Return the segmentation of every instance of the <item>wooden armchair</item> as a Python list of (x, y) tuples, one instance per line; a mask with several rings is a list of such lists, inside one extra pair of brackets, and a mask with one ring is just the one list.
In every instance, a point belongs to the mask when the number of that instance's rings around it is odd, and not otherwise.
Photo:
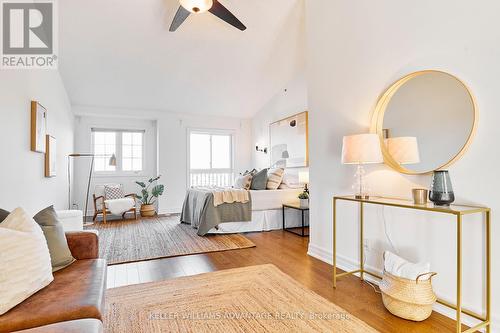
[[(93, 221), (95, 221), (98, 215), (101, 214), (103, 217), (103, 222), (106, 223), (107, 221), (107, 216), (112, 214), (110, 210), (106, 207), (104, 189), (104, 185), (96, 185), (95, 192), (93, 195), (94, 209)], [(126, 213), (131, 212), (134, 214), (134, 219), (137, 219), (136, 202), (136, 194), (134, 193), (124, 195), (124, 197), (132, 198), (134, 202), (133, 207), (126, 211), (122, 213), (122, 219), (126, 219), (125, 218)]]

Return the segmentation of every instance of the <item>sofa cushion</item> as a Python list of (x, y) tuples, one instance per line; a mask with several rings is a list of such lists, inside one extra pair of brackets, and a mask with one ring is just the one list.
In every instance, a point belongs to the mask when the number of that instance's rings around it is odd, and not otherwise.
[(104, 308), (104, 296), (106, 285), (106, 269), (107, 265), (105, 259), (89, 259), (85, 260), (78, 260), (68, 267), (54, 273), (54, 281), (48, 286), (30, 297), (0, 317), (0, 332), (8, 332), (41, 326), (63, 321), (90, 318), (101, 319)]
[(5, 313), (37, 292), (51, 283), (53, 279), (49, 250), (44, 236), (42, 230), (38, 224), (20, 208), (16, 208), (12, 213), (8, 215), (0, 225), (0, 242), (1, 246), (0, 259), (0, 315)]
[(2, 222), (10, 213), (9, 211), (2, 209), (0, 209), (0, 222)]
[(62, 322), (43, 326), (35, 328), (18, 331), (15, 332), (30, 333), (103, 333), (103, 326), (101, 321), (96, 319), (81, 319), (79, 320), (75, 320)]
[(75, 260), (69, 249), (62, 224), (58, 219), (57, 213), (51, 205), (36, 214), (33, 218), (41, 227), (47, 242), (51, 258), (52, 270), (54, 272), (63, 268), (73, 263)]

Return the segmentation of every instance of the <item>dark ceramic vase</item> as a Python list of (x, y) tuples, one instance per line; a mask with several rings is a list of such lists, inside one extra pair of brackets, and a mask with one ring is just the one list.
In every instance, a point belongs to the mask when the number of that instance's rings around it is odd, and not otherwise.
[(436, 205), (443, 206), (447, 206), (454, 202), (455, 198), (448, 170), (438, 170), (433, 173), (431, 185), (429, 195), (429, 200)]

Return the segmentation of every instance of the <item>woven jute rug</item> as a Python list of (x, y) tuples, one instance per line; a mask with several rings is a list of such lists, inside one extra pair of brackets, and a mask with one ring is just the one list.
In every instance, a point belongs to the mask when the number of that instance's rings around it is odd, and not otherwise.
[(100, 256), (106, 259), (109, 265), (114, 264), (186, 255), (221, 251), (255, 247), (254, 243), (244, 236), (239, 234), (215, 235), (197, 236), (197, 230), (186, 224), (180, 224), (179, 216), (173, 215), (133, 220), (133, 219), (110, 221), (106, 223), (98, 222), (90, 226), (85, 227), (86, 230), (99, 230), (99, 246)]
[(376, 332), (373, 328), (329, 301), (304, 287), (273, 265), (268, 264), (220, 271), (156, 282), (115, 288), (107, 290), (104, 323), (106, 332), (281, 332)]

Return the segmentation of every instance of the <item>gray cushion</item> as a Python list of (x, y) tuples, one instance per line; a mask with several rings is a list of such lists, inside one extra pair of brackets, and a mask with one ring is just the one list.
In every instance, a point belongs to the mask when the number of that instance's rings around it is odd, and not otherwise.
[(262, 169), (262, 170), (253, 175), (250, 189), (255, 190), (266, 190), (267, 182), (267, 169)]
[(64, 230), (62, 225), (58, 218), (53, 206), (49, 206), (38, 213), (34, 216), (34, 220), (40, 225), (42, 229), (47, 242), (51, 258), (52, 270), (54, 272), (68, 266), (75, 261), (68, 246)]
[(0, 209), (0, 222), (1, 222), (11, 213), (3, 209)]

